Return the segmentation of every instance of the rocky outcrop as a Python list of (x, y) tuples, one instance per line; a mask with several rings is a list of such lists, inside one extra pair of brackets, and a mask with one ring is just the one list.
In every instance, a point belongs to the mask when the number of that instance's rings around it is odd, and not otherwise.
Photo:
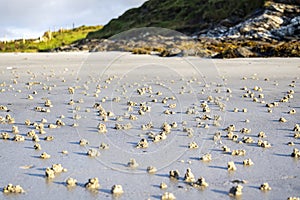
[(256, 40), (269, 41), (269, 42), (274, 40), (281, 41), (285, 40), (298, 39), (300, 35), (300, 7), (295, 5), (286, 4), (280, 3), (269, 3), (264, 10), (254, 14), (249, 18), (247, 20), (229, 28), (221, 25), (209, 31), (205, 34), (200, 35), (200, 37), (209, 37), (225, 39), (227, 38), (234, 39), (243, 39)]
[(289, 39), (291, 38), (296, 39), (300, 39), (300, 16), (299, 16), (292, 18), (290, 21), (290, 23), (275, 30), (271, 31), (272, 35), (280, 39)]

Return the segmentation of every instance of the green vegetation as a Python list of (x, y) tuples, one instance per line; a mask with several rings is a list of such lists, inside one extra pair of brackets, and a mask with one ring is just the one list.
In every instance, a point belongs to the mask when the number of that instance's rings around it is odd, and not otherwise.
[(150, 27), (161, 27), (179, 31), (188, 34), (198, 32), (221, 22), (225, 19), (228, 19), (224, 25), (230, 23), (231, 25), (236, 24), (244, 19), (248, 15), (255, 10), (263, 7), (265, 0), (187, 0), (149, 0), (140, 7), (131, 9), (127, 11), (117, 19), (113, 19), (106, 25), (101, 30), (89, 33), (87, 38), (109, 38), (109, 37), (119, 33), (133, 28)]
[(66, 29), (62, 29), (56, 32), (45, 32), (45, 33), (42, 38), (37, 39), (33, 39), (23, 40), (23, 39), (7, 42), (0, 42), (0, 52), (39, 52), (48, 51), (52, 49), (66, 45), (69, 45), (77, 41), (85, 38), (89, 32), (93, 31), (97, 31), (101, 29), (103, 27), (101, 26), (82, 26), (77, 28), (65, 30)]

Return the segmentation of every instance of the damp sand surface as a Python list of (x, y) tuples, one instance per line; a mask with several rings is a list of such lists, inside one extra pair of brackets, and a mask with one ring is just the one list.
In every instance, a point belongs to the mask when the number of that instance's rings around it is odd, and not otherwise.
[[(291, 156), (295, 148), (300, 149), (299, 133), (295, 125), (300, 123), (300, 58), (267, 58), (216, 60), (187, 57), (160, 58), (154, 55), (132, 55), (128, 53), (113, 52), (91, 53), (80, 53), (0, 54), (0, 118), (1, 146), (0, 185), (1, 191), (7, 184), (19, 185), (26, 191), (21, 194), (12, 194), (0, 193), (0, 199), (113, 199), (160, 199), (166, 191), (172, 194), (178, 199), (232, 199), (228, 191), (239, 184), (243, 186), (241, 199), (286, 199), (292, 196), (300, 196), (300, 159)], [(54, 164), (60, 164), (65, 170), (57, 173), (50, 179), (45, 176), (45, 170)], [(89, 179), (98, 178), (99, 184), (94, 190), (85, 187)], [(110, 193), (113, 185), (121, 185), (124, 192), (117, 195)], [(205, 178), (208, 187), (197, 187), (196, 181), (201, 177)], [(260, 185), (267, 182), (272, 189), (268, 191), (260, 191)], [(179, 176), (175, 179), (169, 177), (170, 170), (178, 170)], [(233, 162), (237, 170), (228, 170), (227, 162)], [(66, 180), (77, 180), (76, 186), (68, 186)], [(251, 159), (252, 165), (243, 165), (246, 159)], [(46, 159), (40, 157), (44, 152), (51, 156)], [(159, 188), (162, 182), (168, 186), (164, 189)], [(200, 160), (208, 155), (212, 159)], [(35, 149), (35, 144), (39, 144), (41, 149)], [(23, 137), (24, 141), (14, 141)]]

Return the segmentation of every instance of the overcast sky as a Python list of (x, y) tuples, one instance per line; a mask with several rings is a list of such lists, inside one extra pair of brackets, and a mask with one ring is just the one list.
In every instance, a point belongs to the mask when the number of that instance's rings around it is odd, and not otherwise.
[(138, 7), (143, 4), (146, 0), (0, 0), (0, 40), (9, 39), (36, 38), (43, 35), (44, 32), (50, 28), (53, 32), (61, 27), (66, 28), (72, 28), (74, 22), (75, 27), (83, 25), (104, 25), (109, 22), (112, 18), (116, 18), (125, 12), (128, 8)]

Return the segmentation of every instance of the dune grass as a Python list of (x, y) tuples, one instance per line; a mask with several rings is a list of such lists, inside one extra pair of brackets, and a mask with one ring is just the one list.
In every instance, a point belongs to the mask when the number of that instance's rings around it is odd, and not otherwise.
[(52, 32), (52, 39), (47, 41), (39, 41), (39, 39), (38, 38), (25, 40), (21, 39), (8, 42), (0, 42), (0, 52), (41, 52), (48, 51), (55, 48), (66, 45), (69, 45), (79, 40), (86, 38), (87, 34), (92, 31), (96, 31), (100, 30), (103, 26), (82, 26), (77, 28), (57, 31), (56, 32)]

